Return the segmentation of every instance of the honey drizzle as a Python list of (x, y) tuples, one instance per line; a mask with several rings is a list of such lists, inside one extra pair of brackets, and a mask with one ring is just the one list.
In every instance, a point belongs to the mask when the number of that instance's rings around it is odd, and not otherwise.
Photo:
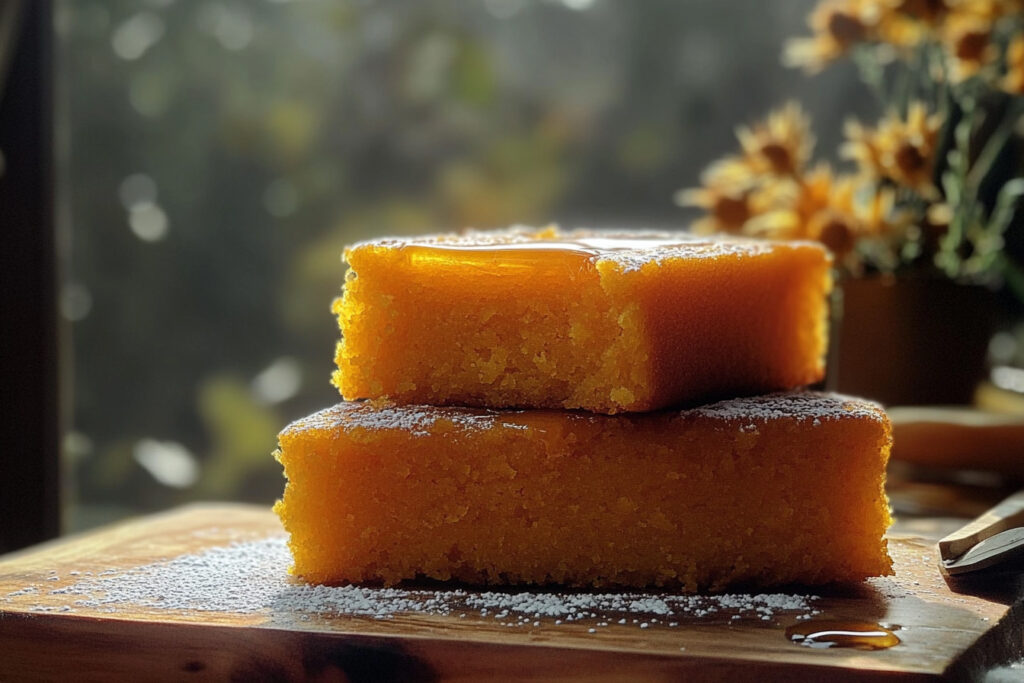
[(850, 620), (809, 620), (788, 627), (785, 632), (787, 638), (795, 644), (816, 649), (837, 648), (851, 648), (863, 650), (878, 650), (887, 649), (899, 644), (901, 640), (893, 631), (899, 628), (875, 623)]
[(674, 246), (691, 246), (709, 244), (705, 241), (657, 238), (623, 237), (593, 237), (574, 240), (532, 240), (519, 242), (497, 243), (477, 243), (439, 242), (427, 244), (413, 244), (408, 246), (412, 248), (462, 252), (506, 252), (511, 251), (570, 252), (581, 253), (590, 256), (598, 256), (603, 253), (621, 251)]
[(475, 243), (455, 242), (413, 243), (398, 247), (413, 263), (450, 264), (458, 263), (496, 272), (528, 268), (532, 271), (548, 268), (575, 267), (585, 262), (624, 252), (662, 248), (687, 246), (700, 248), (710, 246), (710, 242), (698, 240), (622, 237), (610, 238), (594, 237), (575, 240), (549, 240), (535, 239), (521, 242), (497, 243)]

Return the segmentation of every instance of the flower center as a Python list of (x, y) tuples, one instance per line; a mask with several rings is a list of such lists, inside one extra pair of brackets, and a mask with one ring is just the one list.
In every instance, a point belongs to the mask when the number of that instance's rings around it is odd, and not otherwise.
[(795, 168), (795, 163), (788, 149), (779, 143), (769, 143), (761, 147), (760, 152), (769, 162), (774, 172), (778, 174), (788, 174), (793, 172)]
[(836, 42), (843, 46), (848, 46), (861, 41), (866, 37), (866, 28), (862, 22), (857, 18), (851, 15), (838, 11), (832, 13), (828, 18), (827, 26), (829, 33)]
[(919, 20), (932, 24), (936, 22), (949, 11), (945, 0), (903, 0), (899, 7), (900, 11)]
[(906, 175), (912, 175), (926, 168), (927, 161), (918, 148), (907, 142), (903, 142), (897, 149), (894, 156), (897, 167)]
[(956, 42), (955, 50), (957, 58), (963, 61), (972, 61), (977, 62), (982, 60), (986, 49), (989, 43), (989, 32), (985, 31), (971, 31), (962, 35)]
[(742, 226), (750, 217), (750, 211), (745, 197), (738, 198), (722, 195), (716, 199), (714, 207), (714, 215), (724, 224), (730, 226)]
[(833, 252), (838, 255), (843, 255), (852, 249), (855, 241), (853, 236), (853, 232), (846, 222), (832, 215), (821, 228), (818, 239), (821, 242)]

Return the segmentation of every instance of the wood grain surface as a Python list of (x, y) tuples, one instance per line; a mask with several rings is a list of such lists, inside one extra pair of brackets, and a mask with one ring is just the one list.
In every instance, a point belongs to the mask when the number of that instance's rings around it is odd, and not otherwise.
[[(592, 634), (588, 621), (507, 628), (490, 616), (411, 613), (384, 620), (334, 613), (310, 617), (278, 604), (256, 612), (204, 611), (119, 603), (115, 605), (78, 605), (60, 590), (88, 572), (112, 575), (209, 549), (283, 534), (270, 510), (237, 504), (192, 506), (44, 545), (0, 559), (0, 680), (40, 680), (475, 680), (481, 678), (567, 680), (737, 680), (828, 680), (970, 678), (989, 667), (1024, 657), (1024, 611), (1016, 599), (1024, 593), (1020, 572), (991, 575), (973, 583), (950, 584), (939, 574), (934, 539), (900, 532), (889, 539), (897, 576), (813, 594), (819, 620), (854, 620), (893, 625), (902, 643), (887, 650), (814, 649), (793, 644), (784, 631), (795, 623), (794, 615), (777, 613), (768, 619), (731, 619), (727, 613), (680, 618), (676, 626), (660, 623), (644, 629), (614, 622)], [(942, 536), (941, 524), (929, 530)]]

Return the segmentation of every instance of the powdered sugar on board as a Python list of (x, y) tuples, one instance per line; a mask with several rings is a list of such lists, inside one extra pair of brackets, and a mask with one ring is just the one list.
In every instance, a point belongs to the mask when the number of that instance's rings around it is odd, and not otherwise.
[(78, 573), (64, 586), (29, 585), (0, 597), (0, 604), (33, 599), (42, 594), (63, 597), (63, 602), (29, 606), (30, 611), (51, 612), (99, 611), (113, 614), (142, 607), (159, 610), (251, 614), (261, 613), (300, 619), (342, 617), (365, 617), (384, 620), (407, 614), (492, 620), (506, 627), (584, 623), (590, 632), (612, 626), (673, 628), (685, 624), (747, 621), (770, 622), (780, 617), (806, 619), (820, 613), (815, 604), (819, 597), (779, 593), (696, 596), (654, 592), (595, 593), (513, 589), (491, 591), (463, 588), (381, 588), (350, 586), (331, 587), (304, 584), (286, 575), (291, 559), (284, 535), (228, 544), (129, 569)]

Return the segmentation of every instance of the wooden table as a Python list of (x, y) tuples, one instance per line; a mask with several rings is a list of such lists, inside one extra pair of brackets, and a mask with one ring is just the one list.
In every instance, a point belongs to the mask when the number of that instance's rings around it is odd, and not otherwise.
[[(764, 618), (722, 610), (710, 615), (644, 616), (646, 627), (605, 614), (568, 623), (546, 618), (511, 625), (473, 609), (449, 614), (399, 613), (383, 619), (340, 613), (311, 613), (269, 601), (265, 609), (241, 611), (171, 608), (128, 599), (110, 605), (67, 592), (77, 584), (135, 579), (182, 556), (195, 558), (212, 549), (243, 546), (283, 534), (277, 521), (268, 509), (238, 505), (200, 505), (140, 519), (24, 551), (0, 560), (0, 679), (239, 680), (468, 680), (494, 676), (504, 679), (669, 680), (691, 677), (703, 680), (855, 680), (893, 677), (930, 680), (942, 675), (963, 678), (1024, 655), (1024, 609), (1015, 599), (1024, 594), (1020, 573), (990, 577), (987, 583), (949, 586), (937, 570), (933, 536), (949, 528), (949, 521), (922, 518), (897, 527), (889, 538), (897, 575), (807, 599), (817, 612), (812, 620), (857, 620), (891, 625), (902, 642), (894, 647), (875, 651), (803, 648), (786, 637), (786, 629), (809, 615), (780, 610)], [(277, 581), (283, 590), (296, 590), (293, 580), (278, 575), (260, 582)], [(224, 585), (225, 591), (236, 590), (245, 599), (246, 585)], [(194, 571), (217, 573), (216, 562)]]

